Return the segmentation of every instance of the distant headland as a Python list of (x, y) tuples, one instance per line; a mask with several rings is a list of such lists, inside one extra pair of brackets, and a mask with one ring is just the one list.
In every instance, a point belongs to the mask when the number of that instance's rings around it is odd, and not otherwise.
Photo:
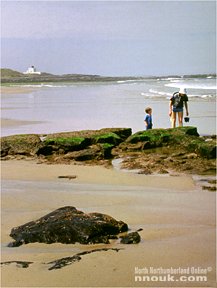
[(37, 72), (34, 66), (32, 66), (25, 72), (21, 72), (6, 68), (3, 68), (0, 70), (1, 74), (1, 84), (12, 83), (30, 83), (53, 82), (107, 82), (118, 81), (131, 80), (135, 80), (152, 79), (173, 77), (182, 78), (200, 78), (209, 77), (211, 78), (216, 77), (216, 74), (207, 74), (185, 75), (181, 75), (183, 76), (178, 75), (156, 76), (146, 76), (142, 77), (130, 76), (107, 76), (79, 74), (70, 74), (56, 75), (44, 72)]

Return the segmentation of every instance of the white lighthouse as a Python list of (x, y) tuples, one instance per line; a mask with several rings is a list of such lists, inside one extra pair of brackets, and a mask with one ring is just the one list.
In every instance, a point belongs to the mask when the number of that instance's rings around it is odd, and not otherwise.
[(37, 69), (33, 66), (31, 66), (31, 68), (30, 66), (26, 72), (23, 72), (23, 74), (36, 74), (40, 75), (42, 73), (38, 71), (35, 70)]

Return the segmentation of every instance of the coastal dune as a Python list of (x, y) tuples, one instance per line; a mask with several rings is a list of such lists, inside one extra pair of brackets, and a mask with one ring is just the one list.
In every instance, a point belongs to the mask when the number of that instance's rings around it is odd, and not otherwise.
[[(16, 262), (9, 265), (2, 265), (2, 287), (149, 287), (153, 286), (170, 287), (186, 287), (190, 286), (207, 287), (214, 287), (215, 275), (215, 193), (204, 191), (197, 187), (190, 176), (155, 176), (139, 175), (96, 166), (66, 165), (50, 165), (38, 164), (32, 161), (3, 161), (1, 165), (2, 175), (2, 261), (27, 261), (34, 262), (27, 268), (21, 268)], [(12, 240), (9, 235), (12, 228), (36, 219), (62, 206), (73, 206), (85, 212), (98, 212), (107, 214), (128, 224), (131, 231), (142, 229), (139, 233), (142, 239), (139, 244), (129, 245), (122, 244), (117, 240), (112, 240), (110, 244), (83, 245), (79, 244), (53, 244), (33, 243), (14, 248), (6, 247)], [(211, 267), (212, 271), (206, 272), (207, 279), (206, 283), (194, 281), (187, 284), (179, 282), (135, 281), (135, 268), (153, 268), (200, 267), (204, 268)], [(48, 270), (50, 266), (49, 262), (60, 258), (72, 256), (80, 252), (93, 250), (102, 248), (117, 248), (121, 250), (96, 251), (82, 256), (80, 261), (57, 270)], [(76, 179), (59, 179), (59, 175), (76, 175)]]

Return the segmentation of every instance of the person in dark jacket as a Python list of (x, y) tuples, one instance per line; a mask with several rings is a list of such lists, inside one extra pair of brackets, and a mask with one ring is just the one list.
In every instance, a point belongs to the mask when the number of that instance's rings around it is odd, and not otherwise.
[(190, 115), (189, 114), (188, 109), (188, 99), (187, 92), (185, 88), (180, 88), (179, 92), (175, 92), (171, 98), (170, 100), (169, 107), (169, 114), (171, 121), (172, 128), (175, 128), (176, 126), (176, 119), (178, 115), (178, 118), (179, 126), (183, 126), (183, 122), (184, 108), (185, 107), (186, 112), (186, 116)]

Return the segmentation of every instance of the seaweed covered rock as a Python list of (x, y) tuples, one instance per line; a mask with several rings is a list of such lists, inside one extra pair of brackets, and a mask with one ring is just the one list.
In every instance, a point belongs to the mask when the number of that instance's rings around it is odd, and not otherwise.
[(42, 137), (38, 135), (19, 135), (4, 137), (1, 140), (1, 157), (6, 160), (13, 158), (17, 159), (31, 157), (38, 158), (39, 163), (62, 163), (69, 164), (77, 161), (95, 165), (110, 165), (112, 158), (122, 158), (122, 168), (133, 169), (139, 169), (141, 173), (147, 174), (156, 173), (170, 173), (170, 171), (193, 173), (211, 174), (215, 173), (216, 167), (215, 159), (216, 157), (216, 136), (199, 136), (196, 127), (186, 126), (166, 129), (153, 129), (145, 131), (139, 131), (133, 134), (131, 128), (106, 128), (98, 130), (87, 130), (49, 134)]
[(103, 143), (105, 144), (102, 144), (92, 145), (85, 149), (78, 151), (76, 151), (70, 152), (61, 157), (60, 155), (60, 159), (62, 158), (65, 160), (85, 161), (94, 160), (109, 159), (112, 157), (111, 152), (111, 151), (114, 146), (111, 144)]
[(199, 136), (196, 127), (183, 127), (164, 129), (155, 129), (144, 131), (140, 131), (128, 137), (126, 141), (121, 143), (118, 147), (113, 149), (113, 155), (122, 159), (121, 168), (126, 169), (136, 169), (140, 174), (165, 173), (181, 172), (197, 174), (208, 174), (212, 175), (215, 174), (216, 168), (215, 158), (216, 158), (216, 136)]
[(125, 143), (129, 143), (134, 144), (140, 142), (146, 142), (150, 143), (149, 148), (160, 147), (169, 143), (177, 143), (181, 142), (184, 138), (190, 136), (194, 136), (198, 137), (199, 135), (196, 127), (178, 127), (180, 128), (171, 129), (173, 128), (165, 129), (154, 129), (143, 131), (136, 132), (136, 133), (128, 137), (128, 138)]
[(20, 155), (33, 156), (39, 148), (41, 144), (41, 141), (39, 136), (34, 134), (24, 135), (26, 134), (22, 135), (16, 135), (4, 137), (1, 138), (1, 157), (4, 157), (8, 155)]
[(216, 158), (216, 142), (214, 139), (210, 139), (210, 141), (206, 141), (206, 139), (201, 137), (202, 138), (194, 139), (193, 139), (187, 143), (185, 143), (187, 150), (192, 151), (205, 158), (212, 159)]
[(175, 128), (175, 130), (180, 132), (186, 135), (197, 136), (198, 138), (199, 134), (196, 127), (188, 126), (184, 127), (181, 127)]
[(201, 156), (206, 158), (211, 159), (216, 157), (216, 142), (214, 139), (210, 139), (210, 141), (206, 141), (205, 137), (199, 137), (196, 127), (191, 127), (185, 126), (187, 127), (180, 127), (172, 129), (173, 128), (165, 129), (155, 129), (137, 132), (133, 135), (129, 136), (125, 142), (121, 143), (120, 148), (124, 150), (133, 151), (138, 151), (155, 148), (162, 147), (171, 146), (178, 149), (182, 148), (184, 152), (187, 151), (194, 152)]
[(131, 128), (106, 128), (98, 130), (87, 130), (67, 132), (49, 134), (45, 135), (18, 135), (3, 137), (1, 139), (1, 157), (4, 159), (9, 159), (11, 158), (6, 156), (13, 156), (13, 158), (20, 158), (20, 155), (31, 156), (47, 159), (51, 162), (57, 162), (54, 160), (58, 157), (64, 159), (65, 154), (67, 159), (72, 159), (76, 161), (83, 161), (107, 159), (112, 158), (112, 149), (128, 138), (132, 133)]
[(104, 143), (113, 144), (115, 146), (121, 143), (122, 141), (120, 137), (116, 134), (112, 132), (108, 133), (96, 135), (93, 136), (92, 139), (94, 143)]
[(100, 134), (114, 133), (115, 134), (121, 138), (122, 142), (126, 140), (132, 133), (132, 129), (130, 128), (104, 128), (100, 130), (99, 129)]
[[(46, 135), (46, 140), (53, 139), (62, 138), (66, 139), (67, 138), (84, 138), (90, 142), (90, 145), (96, 143), (96, 137), (102, 136), (103, 134), (104, 138), (108, 138), (106, 136), (112, 135), (113, 137), (118, 136), (118, 140), (120, 137), (121, 141), (125, 141), (132, 133), (132, 129), (130, 128), (102, 128), (104, 129), (94, 130), (85, 130), (68, 132), (56, 133)], [(102, 142), (105, 143), (105, 142), (106, 141)]]
[[(101, 156), (105, 155), (105, 158), (109, 158), (111, 155), (111, 149), (119, 144), (127, 138), (132, 132), (130, 128), (104, 128), (106, 129), (94, 130), (87, 130), (70, 132), (56, 133), (47, 135), (40, 148), (37, 152), (37, 155), (42, 155), (47, 156), (57, 154), (66, 154), (70, 152), (85, 150), (79, 153), (74, 153), (77, 159), (76, 161), (84, 160), (95, 159), (100, 159), (104, 157), (99, 157), (98, 153), (93, 153), (97, 151), (96, 150), (93, 145), (102, 144), (97, 146), (101, 152)], [(88, 156), (81, 157), (76, 155), (80, 154), (90, 155)], [(96, 157), (93, 156), (96, 155)]]
[(82, 150), (88, 147), (89, 144), (90, 146), (90, 141), (88, 138), (80, 137), (58, 137), (50, 138), (50, 137), (44, 141), (42, 147), (39, 148), (37, 152), (38, 155), (43, 155), (47, 156), (48, 155), (52, 155), (53, 153), (62, 151), (64, 154), (67, 153), (71, 151), (75, 151)]
[(58, 209), (35, 221), (33, 221), (12, 229), (10, 235), (15, 241), (9, 244), (10, 247), (16, 247), (28, 243), (38, 242), (49, 243), (47, 244), (58, 242), (67, 244), (71, 243), (72, 244), (78, 242), (82, 244), (101, 243), (109, 243), (109, 239), (120, 233), (128, 230), (128, 225), (122, 221), (118, 221), (107, 215), (99, 213), (92, 213), (86, 214), (83, 212), (78, 210), (74, 207), (70, 206), (66, 206)]

